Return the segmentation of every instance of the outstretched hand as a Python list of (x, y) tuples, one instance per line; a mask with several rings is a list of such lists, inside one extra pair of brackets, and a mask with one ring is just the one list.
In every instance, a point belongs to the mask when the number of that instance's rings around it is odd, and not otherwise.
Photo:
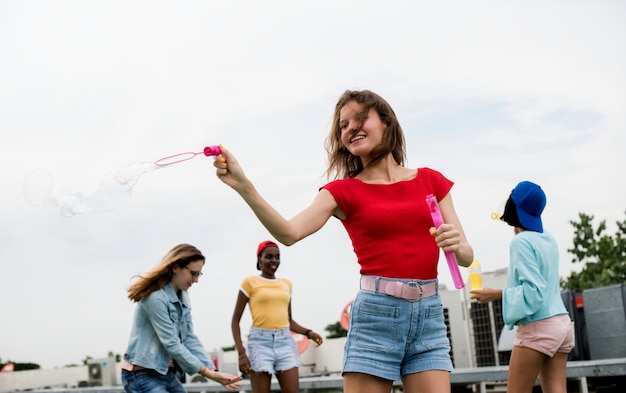
[(223, 385), (227, 390), (231, 391), (235, 391), (239, 389), (242, 385), (243, 387), (242, 376), (235, 376), (225, 373), (218, 372), (211, 370), (207, 377)]
[(470, 298), (476, 300), (480, 304), (482, 304), (497, 300), (502, 298), (502, 290), (500, 289), (483, 288), (483, 289), (470, 290)]
[(214, 166), (216, 169), (216, 175), (221, 181), (238, 191), (242, 188), (247, 179), (243, 170), (234, 156), (227, 149), (220, 145), (221, 154), (214, 157)]

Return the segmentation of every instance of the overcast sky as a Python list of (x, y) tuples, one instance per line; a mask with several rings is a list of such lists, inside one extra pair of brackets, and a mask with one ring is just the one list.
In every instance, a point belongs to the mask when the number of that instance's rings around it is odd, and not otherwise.
[[(264, 196), (288, 218), (310, 203), (323, 183), (326, 157), (323, 147), (337, 97), (346, 89), (372, 89), (387, 99), (394, 108), (406, 133), (409, 167), (434, 167), (455, 182), (452, 197), (476, 256), (486, 271), (507, 267), (511, 228), (489, 216), (501, 207), (517, 181), (530, 180), (541, 184), (548, 196), (543, 225), (560, 241), (562, 277), (581, 267), (571, 264), (572, 221), (581, 211), (607, 221), (611, 234), (626, 209), (625, 165), (626, 119), (626, 5), (621, 1), (327, 1), (303, 2), (281, 1), (4, 1), (0, 1), (0, 174), (1, 193), (0, 248), (0, 361), (35, 362), (48, 369), (81, 362), (85, 358), (125, 352), (134, 306), (125, 296), (131, 277), (154, 266), (172, 246), (184, 242), (196, 245), (208, 258), (201, 281), (190, 290), (196, 331), (208, 350), (232, 345), (230, 319), (241, 279), (255, 271), (255, 245), (270, 237), (238, 195), (216, 178), (211, 159), (201, 156), (161, 169), (144, 171), (120, 203), (108, 205), (111, 193), (98, 195), (109, 212), (89, 211), (65, 218), (50, 198), (91, 198), (112, 170), (139, 168), (169, 154), (201, 151), (206, 145), (221, 144), (232, 150)], [(282, 247), (282, 264), (278, 274), (294, 281), (293, 314), (298, 323), (320, 332), (340, 318), (341, 311), (358, 290), (358, 267), (348, 238), (339, 222), (332, 220), (322, 230), (292, 247)], [(454, 288), (443, 255), (439, 267), (442, 282)], [(251, 320), (247, 316), (242, 323), (245, 332)]]

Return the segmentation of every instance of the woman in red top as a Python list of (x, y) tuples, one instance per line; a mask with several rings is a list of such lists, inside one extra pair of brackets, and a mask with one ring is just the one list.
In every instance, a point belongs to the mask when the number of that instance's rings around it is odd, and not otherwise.
[[(428, 168), (411, 169), (405, 167), (406, 156), (404, 135), (393, 110), (385, 100), (373, 92), (366, 91), (347, 91), (341, 95), (336, 105), (331, 131), (326, 142), (329, 166), (326, 175), (334, 180), (322, 187), (312, 203), (289, 221), (267, 203), (244, 173), (236, 159), (225, 147), (214, 162), (217, 176), (241, 196), (272, 235), (282, 244), (291, 245), (317, 231), (333, 216), (341, 220), (350, 237), (361, 268), (361, 287), (352, 306), (350, 326), (344, 356), (344, 391), (348, 393), (366, 392), (389, 393), (394, 380), (402, 380), (405, 393), (450, 392), (450, 345), (446, 332), (441, 301), (438, 292), (437, 269), (440, 248), (454, 253), (461, 266), (468, 266), (474, 259), (472, 248), (466, 239), (449, 192), (453, 183), (438, 172)], [(445, 223), (435, 230), (425, 199), (429, 193), (437, 197)]]

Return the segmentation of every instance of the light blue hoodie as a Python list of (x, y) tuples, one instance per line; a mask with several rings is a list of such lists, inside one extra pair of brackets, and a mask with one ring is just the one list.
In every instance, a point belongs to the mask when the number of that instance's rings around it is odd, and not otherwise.
[(508, 328), (512, 329), (514, 325), (527, 323), (562, 314), (567, 314), (568, 312), (563, 303), (560, 291), (559, 272), (559, 257), (557, 244), (553, 236), (546, 232), (541, 233), (528, 230), (524, 230), (516, 235), (510, 243), (510, 265), (508, 271), (506, 288), (503, 289), (503, 319)]
[(195, 374), (204, 366), (212, 370), (214, 366), (198, 338), (194, 333), (187, 291), (182, 291), (179, 299), (172, 285), (168, 283), (162, 288), (152, 293), (137, 304), (133, 320), (133, 324), (127, 349), (123, 358), (132, 364), (152, 369), (164, 375), (168, 372), (170, 355), (181, 368), (188, 374)]

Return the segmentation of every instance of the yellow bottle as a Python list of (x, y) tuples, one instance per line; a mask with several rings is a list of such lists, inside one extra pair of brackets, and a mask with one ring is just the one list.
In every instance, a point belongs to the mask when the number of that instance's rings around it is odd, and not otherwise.
[(469, 267), (468, 266), (469, 272), (469, 278), (471, 290), (483, 289), (482, 282), (482, 276), (481, 267), (480, 263), (475, 259)]

